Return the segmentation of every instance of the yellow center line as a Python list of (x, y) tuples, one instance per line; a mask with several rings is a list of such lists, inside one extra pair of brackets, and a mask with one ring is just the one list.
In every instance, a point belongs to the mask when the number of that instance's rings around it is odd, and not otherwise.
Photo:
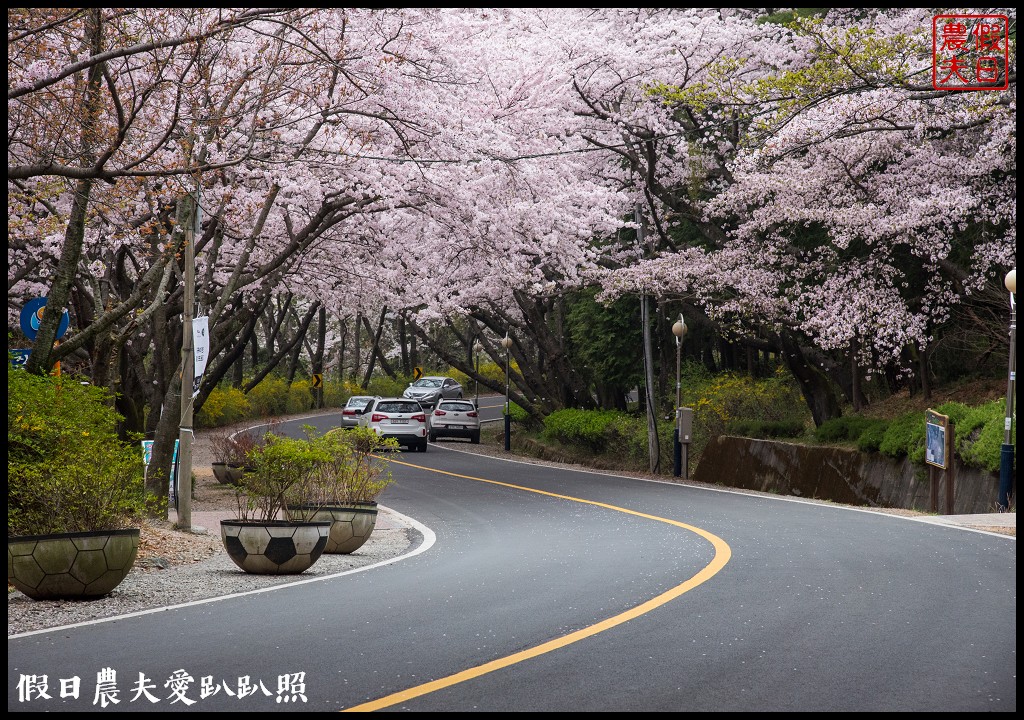
[(677, 521), (608, 504), (477, 477), (439, 470), (401, 461), (390, 460), (394, 463), (450, 476), (502, 486), (603, 508), (676, 526), (692, 532), (709, 541), (715, 549), (715, 554), (710, 563), (686, 581), (630, 609), (592, 625), (510, 655), (490, 661), (469, 669), (343, 710), (347, 712), (380, 710), (487, 674), (559, 649), (617, 626), (647, 613), (661, 606), (706, 582), (720, 571), (731, 560), (731, 549), (724, 540), (702, 529)]

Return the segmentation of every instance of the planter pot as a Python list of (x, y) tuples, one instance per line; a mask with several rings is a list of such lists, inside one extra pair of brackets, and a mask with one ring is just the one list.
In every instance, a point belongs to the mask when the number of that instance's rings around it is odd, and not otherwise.
[(325, 551), (330, 554), (349, 554), (361, 547), (369, 538), (375, 526), (378, 512), (375, 502), (365, 502), (313, 507), (302, 505), (288, 509), (289, 517), (299, 520), (319, 520), (331, 522), (330, 536)]
[(214, 474), (219, 483), (223, 484), (236, 485), (240, 483), (244, 469), (243, 465), (231, 463), (212, 463), (212, 469)]
[(30, 598), (38, 600), (71, 599), (88, 599), (101, 597), (112, 591), (127, 575), (134, 563), (138, 551), (140, 529), (129, 529), (14, 537), (8, 538), (8, 582)]
[(313, 565), (323, 552), (327, 544), (331, 525), (329, 521), (302, 522), (282, 520), (269, 521), (221, 520), (222, 541), (229, 556), (236, 565), (246, 572), (257, 574), (297, 574), (303, 572)]

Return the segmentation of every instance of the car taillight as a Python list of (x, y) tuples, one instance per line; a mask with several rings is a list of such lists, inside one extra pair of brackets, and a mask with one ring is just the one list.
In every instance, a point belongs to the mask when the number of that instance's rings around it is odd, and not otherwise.
[(468, 418), (469, 417), (477, 417), (478, 415), (479, 414), (475, 411), (471, 411), (467, 413)]
[(356, 414), (354, 410), (344, 409), (343, 411), (343, 415), (354, 415)]
[(416, 414), (411, 416), (411, 419), (420, 422), (426, 422), (426, 418), (425, 414), (421, 413), (420, 414)]
[(433, 414), (436, 416), (442, 416), (446, 415), (446, 412), (441, 410), (435, 410)]
[(379, 422), (388, 419), (388, 415), (374, 413), (371, 417), (371, 422)]

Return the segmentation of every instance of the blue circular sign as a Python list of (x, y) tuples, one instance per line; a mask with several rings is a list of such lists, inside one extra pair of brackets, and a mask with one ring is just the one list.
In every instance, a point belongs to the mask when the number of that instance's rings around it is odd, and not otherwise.
[[(30, 340), (35, 340), (39, 329), (43, 312), (47, 302), (47, 297), (41, 297), (29, 301), (22, 310), (20, 317), (20, 327), (25, 336)], [(68, 311), (65, 308), (54, 339), (60, 339), (68, 329), (70, 320)]]

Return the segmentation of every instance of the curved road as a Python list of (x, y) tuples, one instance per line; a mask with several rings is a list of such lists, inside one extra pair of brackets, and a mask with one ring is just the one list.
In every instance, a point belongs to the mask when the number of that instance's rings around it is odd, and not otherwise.
[[(380, 502), (413, 520), (424, 531), (420, 551), (399, 562), (330, 579), (153, 614), (8, 639), (8, 710), (197, 711), (354, 710), (467, 711), (1016, 711), (1016, 539), (840, 507), (504, 461), (458, 451), (457, 441), (395, 455), (394, 482)], [(31, 695), (46, 675), (49, 699)], [(113, 683), (96, 682), (107, 667), (117, 672)], [(75, 676), (81, 678), (77, 700), (71, 690)]]

